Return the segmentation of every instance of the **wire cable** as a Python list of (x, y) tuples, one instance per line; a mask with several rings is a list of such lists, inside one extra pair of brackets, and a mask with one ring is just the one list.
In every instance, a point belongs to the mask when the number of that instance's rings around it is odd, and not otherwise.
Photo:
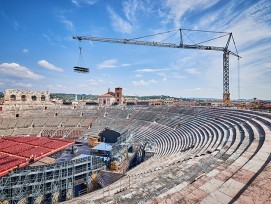
[(227, 32), (223, 32), (211, 31), (203, 30), (199, 30), (195, 29), (197, 30), (189, 29), (180, 29), (183, 30), (191, 31), (204, 32), (217, 33), (225, 33), (230, 34)]
[(240, 58), (238, 58), (238, 98), (240, 102)]
[(83, 47), (79, 46), (80, 54), (79, 52), (78, 66), (82, 67), (86, 67), (85, 66), (84, 60), (82, 52), (82, 48)]
[(162, 32), (150, 35), (142, 36), (130, 39), (128, 40), (134, 40), (143, 38), (150, 37), (163, 34), (167, 33), (176, 32), (174, 31), (179, 31), (180, 29), (176, 30), (172, 30), (164, 32)]
[(159, 42), (163, 42), (169, 39), (175, 35), (176, 35), (177, 31), (165, 39)]
[(238, 56), (239, 56), (237, 48), (235, 41), (233, 37), (233, 34), (232, 36), (233, 42), (235, 47), (236, 53)]
[(185, 32), (183, 32), (186, 37), (193, 43), (196, 44), (196, 42), (189, 37)]
[(221, 38), (226, 36), (230, 34), (224, 34), (226, 35), (219, 36), (215, 38), (210, 39), (196, 44), (197, 45), (207, 42)]

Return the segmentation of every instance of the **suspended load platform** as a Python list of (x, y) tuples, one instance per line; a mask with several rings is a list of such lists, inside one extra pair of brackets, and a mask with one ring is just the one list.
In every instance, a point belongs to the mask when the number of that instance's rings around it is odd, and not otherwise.
[(74, 71), (80, 73), (89, 73), (89, 68), (82, 67), (76, 66), (74, 66)]
[(82, 52), (82, 48), (83, 47), (79, 46), (80, 54), (79, 52), (79, 57), (78, 66), (74, 66), (74, 72), (83, 73), (89, 73), (89, 68), (86, 68), (85, 66), (83, 57)]

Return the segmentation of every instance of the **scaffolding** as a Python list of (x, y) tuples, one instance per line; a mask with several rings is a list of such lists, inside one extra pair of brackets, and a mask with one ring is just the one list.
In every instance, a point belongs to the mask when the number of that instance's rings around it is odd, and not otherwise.
[(23, 168), (17, 169), (7, 175), (0, 178), (0, 202), (12, 204), (23, 203), (55, 203), (59, 201), (69, 200), (75, 196), (76, 186), (83, 184), (90, 190), (92, 186), (92, 173), (105, 168), (104, 162), (102, 158), (93, 156), (90, 156), (82, 158), (76, 160), (43, 166), (33, 167), (28, 166)]

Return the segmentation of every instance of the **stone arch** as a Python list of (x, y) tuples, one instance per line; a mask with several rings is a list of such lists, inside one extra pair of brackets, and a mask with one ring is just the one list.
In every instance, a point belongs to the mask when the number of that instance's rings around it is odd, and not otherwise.
[(24, 94), (22, 95), (21, 96), (21, 101), (26, 101), (27, 99), (26, 95)]
[(37, 101), (37, 96), (36, 95), (32, 95), (31, 98), (32, 101)]
[(16, 101), (16, 95), (15, 94), (11, 94), (10, 97), (10, 101)]
[(42, 95), (41, 97), (41, 101), (45, 101), (46, 99), (45, 95)]

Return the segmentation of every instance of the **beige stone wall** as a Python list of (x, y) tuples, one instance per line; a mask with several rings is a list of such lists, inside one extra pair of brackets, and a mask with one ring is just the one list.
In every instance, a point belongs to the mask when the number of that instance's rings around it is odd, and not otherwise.
[(19, 104), (26, 103), (36, 103), (49, 102), (50, 98), (50, 95), (48, 91), (43, 92), (35, 91), (31, 91), (12, 89), (8, 89), (4, 91), (4, 97), (5, 103), (15, 103)]
[[(102, 106), (110, 106), (115, 102), (115, 98), (113, 97), (99, 97), (98, 100), (99, 105)], [(105, 105), (104, 103), (105, 101)]]

